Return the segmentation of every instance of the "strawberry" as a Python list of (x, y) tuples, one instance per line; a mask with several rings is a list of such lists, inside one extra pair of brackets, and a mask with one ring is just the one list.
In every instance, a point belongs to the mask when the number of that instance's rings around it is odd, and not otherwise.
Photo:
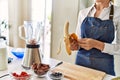
[(16, 73), (13, 73), (11, 74), (15, 77), (16, 77), (20, 76)]
[(23, 76), (28, 76), (28, 74), (26, 72), (22, 71), (20, 75)]

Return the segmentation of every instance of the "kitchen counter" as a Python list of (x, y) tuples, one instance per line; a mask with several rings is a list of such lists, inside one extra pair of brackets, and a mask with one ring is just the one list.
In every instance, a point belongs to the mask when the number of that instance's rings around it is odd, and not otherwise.
[[(8, 73), (12, 71), (21, 71), (25, 69), (23, 67), (22, 69), (21, 63), (22, 59), (14, 58), (12, 62), (9, 64), (8, 65), (8, 69), (3, 71), (0, 71), (0, 76), (1, 76)], [(50, 67), (54, 67), (54, 66), (61, 61), (54, 59), (43, 59), (43, 62), (47, 64), (50, 64)], [(38, 78), (34, 73), (32, 79), (33, 80), (51, 80), (48, 76), (44, 78)], [(110, 79), (114, 78), (114, 76), (108, 75), (107, 74), (103, 80), (112, 80)], [(6, 76), (2, 78), (0, 78), (0, 80), (10, 80), (10, 76)], [(70, 79), (65, 79), (64, 77), (64, 80), (68, 80)], [(27, 71), (27, 70), (26, 69), (26, 71)], [(29, 71), (29, 70), (28, 69), (28, 71)]]

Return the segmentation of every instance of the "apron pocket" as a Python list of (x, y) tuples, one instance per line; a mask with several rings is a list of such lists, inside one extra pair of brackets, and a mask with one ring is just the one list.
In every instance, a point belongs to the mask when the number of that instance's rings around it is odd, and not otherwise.
[(107, 73), (108, 74), (115, 75), (114, 68), (114, 60), (109, 58), (100, 58), (90, 57), (91, 65), (91, 67), (97, 70), (103, 71)]

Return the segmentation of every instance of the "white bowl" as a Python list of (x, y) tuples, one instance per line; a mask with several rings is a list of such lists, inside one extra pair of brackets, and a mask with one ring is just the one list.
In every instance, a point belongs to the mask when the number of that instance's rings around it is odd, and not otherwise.
[(64, 76), (61, 72), (55, 71), (56, 72), (50, 71), (48, 73), (49, 77), (53, 80), (60, 80), (64, 78)]
[[(12, 80), (30, 80), (32, 76), (30, 73), (23, 71), (19, 72), (10, 72), (10, 77), (11, 75)], [(23, 72), (23, 73), (22, 74), (22, 72)], [(26, 75), (26, 73), (27, 73), (27, 74)]]

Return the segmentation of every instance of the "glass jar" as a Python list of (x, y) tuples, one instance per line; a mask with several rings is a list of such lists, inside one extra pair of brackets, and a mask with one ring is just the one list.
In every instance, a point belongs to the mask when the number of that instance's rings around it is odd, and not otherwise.
[(7, 49), (6, 42), (5, 38), (1, 37), (0, 38), (0, 70), (6, 70), (8, 66), (8, 60)]

